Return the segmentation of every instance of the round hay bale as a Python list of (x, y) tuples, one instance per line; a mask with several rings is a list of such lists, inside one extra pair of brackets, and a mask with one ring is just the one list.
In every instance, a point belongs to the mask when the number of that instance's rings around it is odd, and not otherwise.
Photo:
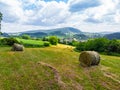
[(12, 47), (11, 51), (23, 51), (24, 50), (24, 46), (19, 44), (14, 43), (14, 45)]
[(79, 59), (81, 65), (83, 66), (87, 66), (98, 65), (100, 62), (100, 56), (97, 52), (93, 51), (84, 51), (82, 52), (81, 53)]

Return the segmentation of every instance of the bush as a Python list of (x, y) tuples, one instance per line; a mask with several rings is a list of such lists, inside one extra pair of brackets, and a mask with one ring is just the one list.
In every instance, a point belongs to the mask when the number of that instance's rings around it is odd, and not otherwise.
[(86, 50), (91, 50), (92, 52), (92, 50), (100, 52), (105, 52), (106, 51), (106, 47), (108, 44), (109, 40), (105, 38), (96, 38), (98, 39), (89, 40), (86, 42), (82, 42), (77, 45), (76, 48), (77, 49), (81, 51)]
[(48, 42), (44, 42), (44, 46), (46, 47), (50, 46), (50, 43)]
[(76, 45), (76, 49), (80, 51), (84, 51), (85, 50), (85, 46), (86, 42), (80, 42)]
[(78, 41), (72, 41), (72, 46), (76, 46), (80, 43)]
[(116, 40), (109, 40), (105, 38), (96, 38), (98, 39), (89, 40), (86, 42), (81, 42), (76, 45), (76, 49), (80, 51), (86, 51), (84, 50), (89, 51), (94, 51), (103, 52), (109, 54), (113, 54), (111, 55), (118, 53), (119, 55), (120, 51), (120, 42)]
[(58, 41), (58, 38), (56, 36), (53, 36), (49, 37), (49, 42), (53, 45), (57, 45)]
[(92, 50), (100, 52), (104, 52), (106, 49), (106, 45), (108, 44), (109, 40), (105, 38), (97, 38), (93, 40), (88, 40), (85, 46), (85, 49), (88, 50)]
[(1, 41), (1, 45), (7, 45), (11, 46), (15, 43), (20, 43), (14, 38), (3, 38)]
[(30, 39), (32, 37), (28, 36), (30, 35), (24, 34), (20, 37), (22, 37), (22, 39)]
[(35, 44), (25, 44), (27, 43), (23, 44), (24, 46), (30, 48), (34, 48), (43, 47), (43, 45)]
[(107, 48), (106, 51), (108, 54), (111, 53), (120, 53), (120, 42), (114, 39), (115, 40), (110, 40), (110, 41), (106, 47)]
[(44, 37), (43, 36), (42, 41), (49, 41), (49, 37)]

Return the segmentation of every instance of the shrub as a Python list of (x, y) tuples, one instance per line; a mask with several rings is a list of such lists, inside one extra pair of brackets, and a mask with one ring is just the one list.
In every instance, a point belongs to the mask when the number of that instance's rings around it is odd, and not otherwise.
[(24, 39), (30, 39), (31, 37), (29, 35), (25, 34), (24, 33), (21, 37)]
[(84, 51), (85, 50), (85, 46), (86, 42), (80, 42), (76, 45), (76, 49), (80, 51)]
[(56, 36), (53, 36), (49, 37), (49, 42), (53, 45), (57, 45), (58, 41), (58, 38)]
[(107, 48), (106, 51), (108, 53), (110, 53), (115, 52), (120, 53), (120, 42), (114, 39), (115, 40), (110, 40), (106, 48)]
[(44, 42), (44, 46), (46, 47), (50, 46), (50, 43), (48, 42)]
[(92, 50), (100, 52), (105, 52), (106, 51), (106, 47), (108, 44), (109, 40), (105, 38), (96, 38), (98, 39), (89, 40), (86, 42), (82, 42), (77, 45), (76, 48), (77, 49), (81, 51), (86, 50)]
[(43, 45), (37, 44), (30, 44), (24, 43), (23, 45), (26, 47), (30, 48), (34, 48), (43, 47)]
[(11, 46), (15, 43), (20, 43), (14, 38), (3, 38), (1, 41), (2, 46), (3, 45), (7, 45)]
[(88, 40), (85, 47), (86, 50), (92, 50), (100, 52), (104, 52), (106, 49), (106, 45), (108, 44), (109, 40), (105, 38), (97, 38), (93, 40)]
[(48, 37), (44, 37), (43, 36), (42, 41), (48, 41), (50, 39)]
[(76, 46), (80, 43), (78, 41), (72, 41), (72, 46)]

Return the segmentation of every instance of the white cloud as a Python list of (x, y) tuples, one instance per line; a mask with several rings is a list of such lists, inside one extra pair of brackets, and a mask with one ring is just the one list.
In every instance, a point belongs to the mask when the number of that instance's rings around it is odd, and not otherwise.
[[(30, 30), (35, 30), (44, 29), (48, 29), (49, 27), (38, 26), (30, 25), (23, 25), (16, 23), (6, 23), (2, 22), (2, 32), (20, 32)], [(51, 26), (51, 28), (52, 28), (52, 27)], [(54, 28), (54, 27), (53, 26), (53, 28)]]
[(100, 0), (93, 0), (95, 1), (91, 0), (69, 0), (68, 4), (70, 8), (68, 9), (72, 12), (76, 12), (86, 10), (88, 8), (96, 7), (100, 5), (100, 3), (101, 5)]
[(24, 15), (24, 11), (23, 11), (21, 2), (20, 2), (17, 0), (1, 0), (0, 3), (2, 5), (0, 9), (0, 10), (3, 14), (3, 20), (6, 22), (21, 22), (23, 19), (24, 17), (24, 21), (26, 17)]
[(114, 19), (116, 23), (120, 23), (120, 10), (118, 11), (117, 11), (114, 17)]
[[(64, 22), (64, 21), (70, 14), (70, 13), (67, 8), (68, 8), (66, 4), (63, 2), (59, 2), (59, 3), (55, 1), (47, 2), (41, 1), (29, 0), (31, 1), (26, 0), (21, 2), (16, 0), (11, 0), (11, 3), (10, 1), (8, 2), (3, 0), (1, 1), (0, 1), (1, 3), (7, 5), (3, 7), (2, 6), (2, 11), (5, 18), (4, 19), (2, 19), (9, 23), (9, 21), (10, 17), (12, 19), (13, 17), (14, 21), (12, 22), (16, 22), (25, 24), (42, 25), (46, 26), (47, 25), (55, 25), (55, 24)], [(5, 20), (7, 17), (8, 19), (6, 20)], [(6, 9), (7, 11), (4, 10)]]
[(40, 22), (48, 25), (51, 25), (59, 23), (60, 21), (64, 21), (64, 17), (65, 19), (69, 14), (69, 12), (65, 9), (67, 8), (65, 4), (66, 3), (59, 2), (61, 3), (58, 3), (54, 1), (53, 1), (49, 3), (46, 3), (42, 9), (38, 11), (37, 15), (35, 16), (39, 18)]
[(31, 27), (31, 29), (46, 28), (51, 28), (58, 27), (71, 26), (76, 27), (80, 29), (83, 29), (83, 31), (98, 31), (112, 30), (112, 28), (115, 32), (115, 30), (119, 31), (120, 25), (120, 0), (94, 0), (96, 1), (90, 0), (69, 0), (68, 3), (66, 3), (62, 1), (58, 2), (54, 1), (46, 2), (43, 0), (0, 0), (0, 10), (3, 14), (3, 23), (1, 24), (4, 24), (2, 30), (5, 31), (9, 31), (9, 29), (13, 30), (13, 32), (20, 30), (29, 30)]
[(101, 4), (102, 3), (100, 6), (92, 8), (87, 9), (85, 12), (88, 16), (89, 17), (95, 19), (104, 23), (115, 23), (114, 19), (116, 16), (115, 15), (117, 11), (118, 7), (117, 8), (118, 4), (118, 0), (101, 0)]

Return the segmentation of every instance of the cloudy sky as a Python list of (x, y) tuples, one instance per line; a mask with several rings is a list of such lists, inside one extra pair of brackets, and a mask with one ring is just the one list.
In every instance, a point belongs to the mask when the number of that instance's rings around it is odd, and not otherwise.
[(60, 27), (74, 27), (86, 32), (97, 32), (110, 31), (115, 32), (120, 31), (120, 0), (0, 0), (0, 12), (4, 13), (3, 14), (2, 27), (2, 32), (17, 32), (29, 30), (44, 29), (48, 29)]

